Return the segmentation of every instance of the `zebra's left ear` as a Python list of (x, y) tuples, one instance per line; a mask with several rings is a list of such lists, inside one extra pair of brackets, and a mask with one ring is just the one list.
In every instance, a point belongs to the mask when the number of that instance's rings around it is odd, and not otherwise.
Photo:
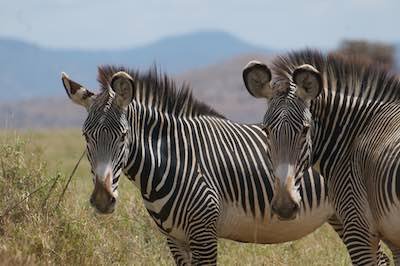
[(117, 105), (121, 107), (121, 108), (125, 108), (132, 102), (134, 85), (133, 78), (127, 73), (123, 71), (121, 71), (114, 74), (111, 79), (110, 84), (111, 89), (116, 93), (116, 99)]
[(297, 88), (296, 92), (297, 96), (306, 101), (310, 101), (317, 97), (322, 91), (323, 85), (322, 78), (318, 70), (316, 70), (312, 65), (304, 64), (295, 69), (292, 76), (294, 82)]

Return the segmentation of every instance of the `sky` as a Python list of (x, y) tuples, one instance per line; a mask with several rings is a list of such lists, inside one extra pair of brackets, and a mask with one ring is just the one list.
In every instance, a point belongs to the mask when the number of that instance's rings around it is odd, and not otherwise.
[(343, 39), (365, 39), (375, 41), (400, 43), (400, 0), (242, 0), (143, 0), (139, 1), (107, 0), (0, 0), (0, 37), (5, 37), (33, 42), (46, 47), (57, 48), (90, 49), (110, 49), (129, 48), (146, 44), (167, 36), (178, 35), (194, 31), (215, 30), (226, 31), (250, 43), (273, 49), (293, 49), (306, 47), (333, 48)]

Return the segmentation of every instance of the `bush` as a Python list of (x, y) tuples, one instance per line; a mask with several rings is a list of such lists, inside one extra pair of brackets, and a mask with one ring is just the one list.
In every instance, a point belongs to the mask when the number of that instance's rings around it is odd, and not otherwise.
[(46, 164), (42, 159), (42, 151), (38, 148), (29, 150), (26, 141), (18, 137), (12, 139), (0, 144), (0, 163), (1, 167), (0, 176), (0, 232), (1, 236), (0, 243), (0, 260), (8, 264), (31, 264), (47, 255), (45, 250), (48, 245), (47, 241), (49, 236), (46, 232), (40, 232), (52, 216), (54, 216), (54, 211), (50, 212), (47, 207), (47, 201), (51, 187), (55, 191), (59, 190), (61, 186), (56, 186), (52, 187), (52, 181), (59, 179), (64, 180), (59, 175), (57, 179), (46, 174)]
[[(84, 179), (74, 178), (78, 185), (72, 182), (62, 200), (61, 205), (57, 207), (58, 200), (67, 182), (66, 176), (56, 171), (53, 176), (49, 173), (43, 150), (24, 138), (7, 134), (6, 139), (0, 145), (0, 265), (109, 265), (114, 263), (123, 264), (141, 264), (148, 262), (153, 265), (159, 263), (163, 264), (172, 263), (164, 239), (150, 220), (147, 213), (141, 205), (140, 198), (133, 193), (132, 188), (129, 194), (122, 192), (125, 203), (112, 216), (97, 215), (88, 203), (88, 194), (81, 192), (84, 184), (91, 190), (91, 183), (85, 183)], [(133, 200), (139, 207), (133, 211), (128, 199)], [(55, 164), (55, 158), (51, 163)]]
[(369, 64), (373, 64), (376, 63), (381, 65), (386, 68), (391, 69), (395, 68), (395, 47), (389, 44), (377, 42), (372, 42), (361, 40), (344, 40), (340, 45), (338, 49), (333, 53), (339, 55), (350, 57), (355, 57), (359, 60), (361, 60)]

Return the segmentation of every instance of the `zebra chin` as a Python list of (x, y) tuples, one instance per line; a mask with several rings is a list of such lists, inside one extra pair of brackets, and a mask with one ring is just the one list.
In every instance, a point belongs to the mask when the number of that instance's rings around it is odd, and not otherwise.
[(292, 220), (296, 218), (299, 212), (300, 208), (300, 200), (301, 200), (295, 187), (293, 187), (294, 179), (293, 177), (288, 177), (286, 183), (282, 188), (279, 177), (275, 179), (274, 188), (274, 195), (271, 204), (271, 209), (273, 213), (277, 215), (280, 220)]
[[(109, 197), (99, 197), (93, 194), (92, 195), (90, 199), (90, 203), (95, 209), (98, 213), (103, 214), (110, 214), (114, 212), (116, 205), (116, 197), (113, 196)], [(99, 198), (103, 198), (105, 200), (98, 200)]]
[(278, 219), (283, 221), (288, 220), (294, 220), (297, 216), (299, 207), (297, 206), (299, 205), (294, 203), (293, 205), (289, 205), (289, 207), (283, 207), (277, 208), (272, 205), (272, 211), (277, 215)]
[(90, 204), (96, 209), (98, 213), (105, 214), (110, 214), (114, 212), (116, 206), (117, 198), (117, 193), (114, 193), (109, 190), (102, 187), (95, 187), (95, 189), (92, 194), (90, 198)]
[(113, 192), (112, 185), (112, 174), (113, 173), (109, 172), (104, 179), (101, 179), (96, 176), (95, 181), (95, 186), (92, 194), (90, 198), (90, 203), (99, 213), (104, 214), (109, 214), (114, 212), (117, 200), (117, 195), (118, 195), (117, 191)]

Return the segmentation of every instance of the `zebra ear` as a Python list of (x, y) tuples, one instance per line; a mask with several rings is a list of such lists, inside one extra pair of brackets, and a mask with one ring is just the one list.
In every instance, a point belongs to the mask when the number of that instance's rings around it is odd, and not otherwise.
[(118, 105), (122, 108), (126, 108), (132, 101), (133, 97), (133, 93), (134, 85), (133, 78), (127, 73), (123, 71), (121, 71), (116, 73), (112, 76), (110, 84), (111, 88), (116, 94), (116, 101)]
[(92, 104), (96, 97), (96, 95), (78, 83), (70, 79), (66, 73), (62, 72), (62, 79), (61, 77), (66, 92), (69, 98), (75, 103), (83, 106), (88, 110)]
[(258, 61), (250, 61), (244, 68), (242, 73), (245, 86), (249, 93), (253, 96), (257, 98), (266, 98), (268, 99), (272, 97), (273, 93), (272, 88), (270, 85), (271, 77), (272, 77), (271, 72), (268, 67), (264, 64)]
[(294, 82), (297, 88), (296, 92), (297, 96), (301, 98), (306, 101), (310, 101), (317, 97), (321, 93), (323, 86), (322, 78), (318, 70), (316, 70), (312, 65), (304, 64), (295, 69), (292, 76)]

